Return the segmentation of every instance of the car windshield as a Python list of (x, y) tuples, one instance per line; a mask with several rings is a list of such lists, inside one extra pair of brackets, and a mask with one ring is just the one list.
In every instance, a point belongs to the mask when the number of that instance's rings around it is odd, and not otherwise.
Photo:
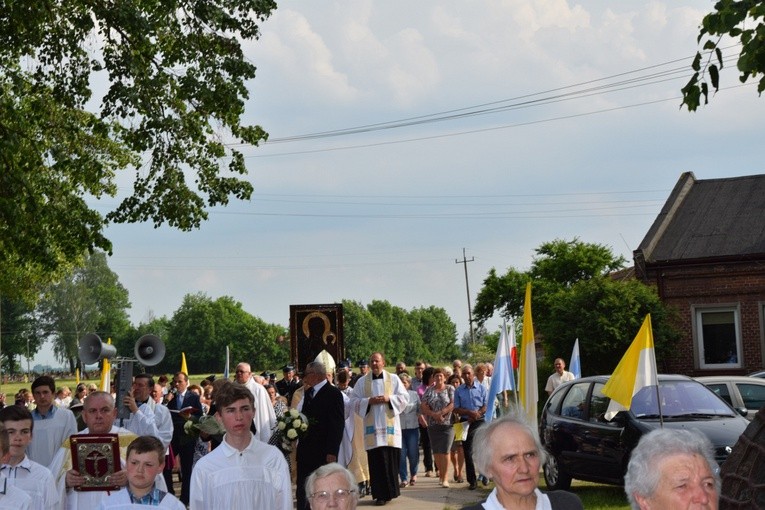
[[(729, 417), (736, 415), (715, 394), (703, 385), (694, 381), (682, 380), (678, 381), (660, 381), (661, 413), (664, 418), (692, 419), (713, 416)], [(657, 404), (657, 397), (656, 386), (643, 387), (633, 398), (630, 411), (638, 418), (648, 419), (659, 417), (659, 408)]]

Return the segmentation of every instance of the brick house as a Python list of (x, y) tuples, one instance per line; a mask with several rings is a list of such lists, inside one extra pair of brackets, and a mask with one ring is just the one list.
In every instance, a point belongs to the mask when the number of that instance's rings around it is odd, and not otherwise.
[(703, 180), (697, 180), (692, 172), (683, 173), (661, 211), (638, 248), (633, 253), (636, 277), (646, 283), (655, 285), (663, 302), (677, 310), (682, 337), (670, 359), (659, 360), (661, 371), (691, 375), (730, 374), (746, 374), (765, 367), (765, 175)]

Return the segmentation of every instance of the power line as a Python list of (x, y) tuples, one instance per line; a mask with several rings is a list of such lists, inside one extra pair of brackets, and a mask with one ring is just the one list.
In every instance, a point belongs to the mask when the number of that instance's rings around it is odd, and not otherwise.
[[(578, 83), (514, 97), (402, 119), (367, 124), (340, 129), (269, 138), (263, 145), (275, 144), (351, 135), (370, 132), (459, 119), (479, 115), (483, 115), (584, 97), (605, 92), (611, 92), (657, 84), (688, 73), (688, 66), (681, 66), (609, 83), (604, 82), (660, 68), (680, 62), (688, 61), (692, 57), (686, 57)], [(723, 60), (728, 63), (736, 58), (736, 54), (724, 56)], [(250, 145), (248, 144), (230, 144), (231, 147)], [(592, 87), (586, 87), (594, 84), (600, 84)]]

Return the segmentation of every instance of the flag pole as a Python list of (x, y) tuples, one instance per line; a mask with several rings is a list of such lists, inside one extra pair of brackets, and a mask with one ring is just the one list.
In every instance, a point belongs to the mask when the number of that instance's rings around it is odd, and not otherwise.
[[(518, 409), (520, 405), (519, 396), (518, 385), (517, 370), (514, 365), (515, 365), (513, 358), (511, 353), (511, 376), (513, 380), (514, 385), (513, 386), (514, 390), (513, 391), (516, 409)], [(514, 338), (513, 344), (518, 344), (515, 341), (515, 329), (514, 320), (511, 319), (510, 327), (512, 328), (513, 340)], [(506, 328), (506, 334), (510, 335), (509, 334)]]

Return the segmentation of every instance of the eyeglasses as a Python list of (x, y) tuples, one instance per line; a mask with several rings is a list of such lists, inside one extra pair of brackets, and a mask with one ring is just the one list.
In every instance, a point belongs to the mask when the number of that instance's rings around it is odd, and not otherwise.
[(332, 492), (326, 491), (321, 491), (315, 492), (310, 495), (310, 498), (316, 502), (324, 504), (328, 503), (334, 495), (334, 499), (340, 501), (344, 501), (348, 499), (352, 494), (356, 492), (355, 490), (336, 489)]

